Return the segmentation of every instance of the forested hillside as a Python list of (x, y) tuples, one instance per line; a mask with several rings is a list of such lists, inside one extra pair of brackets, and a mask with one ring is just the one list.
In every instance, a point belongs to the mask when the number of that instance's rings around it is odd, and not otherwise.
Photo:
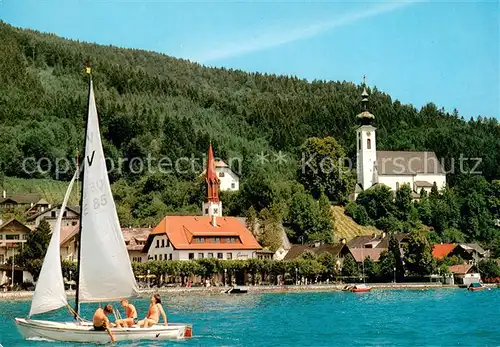
[[(241, 193), (223, 195), (225, 213), (244, 215), (252, 205), (257, 212), (265, 208), (284, 220), (297, 213), (289, 203), (297, 196), (308, 199), (297, 174), (302, 146), (309, 137), (333, 137), (349, 157), (355, 158), (355, 136), (356, 114), (360, 113), (361, 86), (348, 82), (315, 81), (311, 83), (298, 78), (211, 68), (158, 53), (78, 42), (29, 30), (20, 30), (0, 22), (0, 171), (3, 175), (24, 178), (54, 178), (67, 180), (72, 173), (56, 173), (54, 166), (59, 158), (73, 159), (78, 149), (81, 153), (87, 100), (87, 77), (84, 67), (87, 62), (91, 62), (98, 109), (106, 154), (118, 164), (120, 158), (156, 158), (169, 157), (172, 162), (181, 157), (205, 158), (208, 145), (211, 140), (217, 157), (226, 160), (237, 157), (243, 159), (233, 168), (241, 174)], [(466, 122), (456, 110), (451, 115), (431, 103), (418, 110), (410, 105), (405, 105), (373, 87), (370, 92), (369, 110), (375, 115), (379, 149), (408, 150), (431, 150), (449, 163), (453, 157), (483, 158), (479, 170), (487, 183), (500, 178), (500, 127), (497, 120), (477, 118)], [(122, 224), (154, 224), (166, 213), (198, 213), (203, 196), (203, 186), (200, 182), (201, 160), (194, 169), (174, 170), (168, 174), (138, 169), (136, 160), (135, 165), (124, 164), (121, 170), (112, 170), (111, 177)], [(447, 177), (452, 187), (463, 179), (461, 174), (452, 173)], [(303, 225), (291, 227), (292, 233), (305, 232)], [(264, 164), (256, 160), (258, 154), (269, 154)], [(41, 158), (49, 158), (39, 163), (46, 173), (36, 169), (35, 163)], [(332, 200), (345, 200), (345, 195), (327, 196)], [(465, 171), (475, 165), (473, 160), (464, 163)], [(280, 150), (287, 160), (275, 160)], [(295, 206), (314, 206), (311, 202), (303, 202)], [(488, 211), (490, 220), (495, 212)]]

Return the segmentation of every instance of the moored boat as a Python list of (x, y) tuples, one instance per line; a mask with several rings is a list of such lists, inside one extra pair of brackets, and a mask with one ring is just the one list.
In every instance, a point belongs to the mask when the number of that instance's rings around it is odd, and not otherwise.
[(486, 289), (486, 288), (483, 284), (478, 282), (473, 282), (475, 283), (471, 283), (467, 288), (468, 291), (480, 291)]
[(360, 293), (365, 292), (369, 292), (371, 291), (371, 287), (369, 287), (364, 284), (360, 284), (358, 285), (354, 285), (350, 290), (351, 292)]

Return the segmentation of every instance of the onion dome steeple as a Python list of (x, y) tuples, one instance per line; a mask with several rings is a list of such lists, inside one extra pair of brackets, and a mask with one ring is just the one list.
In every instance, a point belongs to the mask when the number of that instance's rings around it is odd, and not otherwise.
[(373, 114), (371, 114), (368, 110), (368, 101), (369, 95), (366, 89), (365, 75), (364, 77), (363, 75), (363, 91), (361, 95), (362, 97), (362, 107), (363, 109), (361, 113), (357, 115), (358, 122), (362, 125), (372, 125), (374, 118), (375, 118)]

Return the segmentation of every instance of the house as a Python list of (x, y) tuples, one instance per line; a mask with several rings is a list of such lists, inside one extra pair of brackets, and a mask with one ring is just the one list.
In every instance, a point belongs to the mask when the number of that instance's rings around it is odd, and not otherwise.
[(28, 226), (15, 219), (11, 219), (5, 222), (0, 221), (0, 285), (12, 283), (12, 274), (14, 274), (14, 283), (19, 284), (26, 282), (33, 282), (32, 276), (22, 268), (15, 265), (6, 265), (8, 259), (18, 254), (18, 245), (23, 246), (26, 241), (28, 233), (32, 231)]
[(131, 261), (136, 262), (147, 262), (147, 253), (144, 253), (143, 250), (148, 238), (152, 231), (152, 228), (122, 228), (124, 239), (129, 255)]
[(0, 219), (0, 264), (5, 264), (7, 261), (7, 259), (18, 253), (18, 247), (19, 243), (21, 246), (26, 242), (27, 236), (32, 230), (26, 225), (15, 219), (11, 219), (3, 223)]
[(78, 257), (78, 247), (77, 236), (79, 232), (79, 223), (75, 224), (77, 225), (63, 226), (61, 227), (60, 242), (60, 255), (62, 260), (71, 261), (77, 261)]
[[(228, 164), (221, 160), (215, 160), (215, 170), (216, 174), (220, 181), (220, 191), (239, 191), (239, 176), (232, 170)], [(206, 175), (206, 171), (205, 169), (201, 175)]]
[(29, 217), (30, 216), (37, 214), (46, 210), (52, 207), (50, 203), (48, 203), (45, 199), (41, 199), (26, 211), (26, 213)]
[(489, 258), (489, 251), (484, 250), (481, 246), (475, 243), (462, 243), (460, 244), (437, 244), (433, 246), (432, 254), (434, 258), (438, 259), (442, 259), (446, 257), (450, 257), (454, 256), (459, 257), (467, 261), (475, 261), (482, 258)]
[(408, 184), (413, 192), (413, 197), (417, 199), (421, 190), (430, 191), (434, 185), (439, 189), (446, 187), (446, 174), (442, 165), (434, 152), (398, 151), (377, 151), (376, 140), (376, 129), (373, 124), (376, 117), (367, 110), (368, 98), (365, 83), (362, 95), (363, 111), (357, 115), (359, 126), (356, 131), (357, 146), (356, 159), (357, 184), (354, 191), (354, 199), (362, 191), (372, 188), (375, 184), (382, 184), (388, 187), (395, 193), (403, 184)]
[[(376, 234), (361, 236), (359, 236), (347, 242), (347, 246), (354, 259), (359, 263), (363, 262), (368, 257), (375, 262), (379, 261), (381, 254), (389, 249), (390, 237), (384, 232), (381, 234)], [(399, 245), (401, 255), (404, 255), (404, 245), (409, 241), (409, 235), (406, 233), (400, 233), (393, 236)]]
[(2, 191), (2, 196), (0, 199), (0, 209), (8, 209), (20, 207), (25, 208), (29, 208), (33, 207), (36, 203), (40, 201), (41, 198), (39, 194), (35, 193), (17, 194), (7, 194), (5, 190)]
[(457, 265), (449, 266), (448, 270), (453, 274), (455, 283), (460, 284), (468, 285), (472, 283), (480, 282), (481, 280), (480, 274), (478, 272), (476, 267), (472, 264), (461, 264)]
[(284, 258), (284, 260), (293, 260), (301, 257), (308, 253), (318, 256), (324, 253), (329, 253), (333, 255), (339, 262), (340, 265), (343, 260), (344, 256), (348, 254), (349, 250), (345, 243), (340, 243), (338, 244), (325, 244), (303, 245), (292, 245), (290, 249)]
[(235, 217), (222, 217), (222, 204), (219, 198), (220, 179), (216, 172), (212, 147), (211, 143), (209, 147), (206, 173), (207, 197), (202, 207), (202, 216), (166, 216), (151, 232), (144, 247), (144, 252), (148, 254), (148, 260), (184, 260), (210, 258), (225, 259), (246, 259), (257, 258), (257, 252), (263, 250), (249, 229)]
[[(42, 220), (48, 221), (52, 231), (55, 226), (58, 216), (61, 210), (61, 204), (49, 207), (51, 208), (44, 209), (37, 213), (32, 215), (27, 218), (27, 222), (37, 228)], [(61, 227), (70, 226), (76, 226), (79, 220), (80, 212), (79, 207), (71, 207), (67, 206), (64, 212)]]
[[(126, 246), (129, 254), (130, 260), (134, 262), (143, 262), (147, 261), (147, 253), (143, 253), (142, 251), (146, 243), (148, 237), (152, 230), (152, 228), (122, 228), (124, 240)], [(78, 247), (77, 236), (79, 232), (79, 222), (74, 226), (61, 226), (60, 247), (61, 259), (69, 261), (78, 261)]]

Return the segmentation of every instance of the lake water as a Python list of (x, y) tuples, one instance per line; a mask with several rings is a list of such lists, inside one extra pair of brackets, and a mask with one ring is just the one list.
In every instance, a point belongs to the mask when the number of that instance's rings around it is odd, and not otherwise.
[[(443, 289), (439, 290), (379, 290), (368, 293), (332, 292), (308, 293), (283, 293), (197, 296), (163, 295), (170, 321), (193, 323), (194, 338), (188, 341), (166, 342), (120, 342), (118, 346), (270, 346), (421, 346), (500, 346), (500, 288), (470, 293), (464, 289)], [(0, 301), (0, 343), (3, 347), (26, 346), (74, 346), (67, 343), (22, 340), (13, 321), (14, 317), (24, 317), (28, 313), (30, 301)], [(141, 317), (146, 313), (148, 304), (147, 298), (134, 301)], [(46, 314), (39, 317), (63, 320), (70, 316), (62, 309), (61, 312)], [(86, 318), (90, 318), (95, 305), (83, 305), (83, 313)], [(80, 347), (84, 344), (73, 344)]]

